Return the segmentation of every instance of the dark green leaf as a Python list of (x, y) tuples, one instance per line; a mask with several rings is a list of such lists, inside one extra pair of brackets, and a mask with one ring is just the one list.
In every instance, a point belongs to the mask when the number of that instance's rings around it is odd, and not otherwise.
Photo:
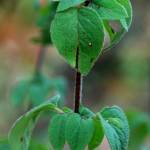
[[(9, 142), (11, 146), (12, 150), (28, 150), (31, 136), (33, 130), (37, 121), (37, 120), (42, 112), (47, 111), (56, 111), (60, 113), (64, 112), (62, 111), (55, 105), (48, 101), (39, 106), (34, 108), (30, 111), (28, 112), (17, 120), (14, 124), (12, 128), (9, 133)], [(59, 96), (57, 96), (52, 99), (59, 99)]]
[(104, 34), (102, 22), (97, 13), (93, 9), (89, 8), (82, 7), (78, 9), (70, 9), (67, 11), (61, 12), (56, 14), (56, 16), (52, 24), (51, 29), (51, 34), (53, 43), (55, 44), (59, 52), (67, 61), (71, 66), (75, 68), (76, 66), (76, 61), (77, 49), (79, 49), (78, 70), (84, 75), (85, 75), (90, 71), (102, 50), (104, 38)]
[(57, 11), (60, 12), (58, 11), (63, 11), (69, 8), (77, 6), (85, 2), (85, 0), (60, 0), (60, 3), (59, 3)]
[(130, 0), (117, 0), (120, 4), (124, 6), (127, 12), (129, 17), (124, 19), (121, 19), (120, 21), (123, 27), (121, 30), (121, 31), (115, 33), (115, 34), (111, 42), (109, 47), (107, 48), (111, 48), (112, 47), (120, 41), (124, 35), (128, 30), (130, 27), (132, 20), (132, 14), (133, 16), (132, 12), (132, 8)]
[(92, 150), (99, 146), (101, 144), (104, 137), (104, 133), (100, 118), (97, 116), (93, 118), (94, 126), (94, 131), (92, 139), (89, 144), (89, 150)]
[(85, 148), (91, 140), (93, 134), (94, 128), (93, 122), (92, 119), (82, 119), (79, 114), (78, 114), (72, 113), (74, 114), (68, 114), (68, 118), (66, 124), (66, 138), (67, 142), (69, 145), (71, 150), (84, 150)]
[(125, 8), (124, 9), (124, 5), (121, 5), (121, 4), (116, 1), (118, 0), (93, 0), (93, 2), (96, 6), (94, 7), (97, 11), (101, 18), (107, 20), (116, 20), (123, 19), (128, 17), (128, 14)]
[(100, 116), (103, 128), (106, 136), (110, 145), (111, 149), (112, 150), (127, 150), (128, 146), (129, 136), (129, 127), (127, 119), (124, 113), (119, 107), (116, 106), (112, 107), (104, 108), (101, 112)]
[(86, 108), (88, 107), (80, 106), (80, 110), (78, 111), (80, 111), (80, 115), (84, 117), (89, 118), (93, 117), (95, 114), (96, 113), (93, 113), (90, 109)]
[(123, 6), (124, 6), (128, 14), (128, 17), (121, 20), (121, 23), (126, 30), (128, 31), (129, 28), (131, 24), (132, 20), (133, 13), (132, 10), (132, 6), (130, 0), (116, 0)]
[(65, 144), (65, 127), (67, 116), (66, 114), (58, 114), (60, 115), (55, 115), (52, 119), (49, 126), (49, 134), (50, 140), (52, 145), (55, 150), (62, 150)]

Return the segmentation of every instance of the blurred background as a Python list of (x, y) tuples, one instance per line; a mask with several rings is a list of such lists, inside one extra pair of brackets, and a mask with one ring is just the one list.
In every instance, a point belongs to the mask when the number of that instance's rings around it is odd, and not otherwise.
[[(42, 16), (46, 16), (48, 8), (46, 5), (47, 1), (42, 0), (37, 1), (33, 0), (0, 0), (0, 137), (6, 137), (9, 130), (15, 120), (29, 108), (29, 103), (24, 102), (20, 105), (16, 105), (12, 97), (12, 90), (20, 80), (24, 80), (29, 81), (33, 76), (41, 48), (46, 49), (45, 53), (45, 58), (43, 62), (42, 72), (48, 79), (52, 87), (50, 93), (45, 95), (48, 97), (58, 92), (55, 91), (61, 91), (67, 105), (73, 108), (74, 86), (75, 72), (62, 58), (54, 47), (49, 43), (44, 42), (46, 41), (39, 42), (40, 40), (49, 30), (43, 30), (43, 23), (41, 26), (41, 22), (44, 22)], [(127, 112), (128, 116), (132, 118), (131, 121), (140, 121), (139, 117), (142, 113), (141, 122), (143, 123), (140, 127), (143, 137), (142, 145), (144, 145), (144, 148), (149, 146), (146, 150), (150, 150), (150, 142), (149, 136), (145, 126), (145, 122), (149, 119), (150, 107), (150, 0), (130, 0), (132, 1), (134, 16), (132, 25), (129, 31), (119, 44), (112, 49), (106, 52), (101, 56), (88, 76), (84, 78), (83, 99), (83, 103), (94, 111), (99, 111), (104, 106), (118, 105), (124, 108)], [(42, 120), (43, 124), (38, 124), (39, 128), (45, 127), (45, 122)], [(43, 18), (52, 20), (53, 14), (50, 18)], [(56, 85), (52, 82), (59, 83)], [(55, 6), (50, 8), (53, 10)], [(138, 131), (134, 133), (135, 135), (139, 130)]]

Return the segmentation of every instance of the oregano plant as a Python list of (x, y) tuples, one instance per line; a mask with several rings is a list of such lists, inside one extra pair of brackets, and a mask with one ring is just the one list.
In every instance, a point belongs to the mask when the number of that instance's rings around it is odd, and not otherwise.
[(123, 36), (129, 29), (132, 19), (132, 8), (129, 0), (62, 0), (58, 1), (58, 5), (55, 16), (50, 27), (51, 38), (53, 43), (64, 58), (76, 71), (75, 97), (74, 100), (74, 110), (67, 107), (60, 109), (57, 104), (61, 98), (57, 96), (39, 106), (32, 109), (16, 121), (10, 131), (8, 139), (12, 150), (28, 150), (32, 133), (38, 119), (43, 112), (48, 111), (55, 112), (50, 121), (48, 131), (50, 142), (54, 150), (61, 150), (65, 149), (65, 145), (69, 146), (70, 150), (83, 150), (87, 149), (92, 150), (97, 148), (101, 145), (104, 138), (106, 137), (108, 141), (111, 150), (127, 150), (129, 137), (129, 127), (127, 119), (122, 109), (118, 106), (106, 107), (96, 113), (93, 112), (88, 108), (83, 105), (82, 94), (83, 81), (82, 80), (90, 71), (98, 58), (105, 50), (110, 48), (120, 41)]

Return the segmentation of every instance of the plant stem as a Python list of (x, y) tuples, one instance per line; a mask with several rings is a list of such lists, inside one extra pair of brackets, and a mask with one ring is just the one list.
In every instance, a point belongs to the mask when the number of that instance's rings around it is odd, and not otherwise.
[(39, 52), (36, 64), (35, 71), (35, 75), (41, 73), (42, 67), (43, 62), (45, 57), (46, 49), (44, 46), (41, 46)]
[[(75, 90), (75, 102), (74, 111), (75, 113), (79, 113), (80, 103), (81, 105), (82, 99), (82, 92), (83, 78), (81, 74), (78, 70), (79, 68), (79, 63), (78, 65), (79, 59), (79, 47), (77, 48), (76, 61), (76, 69), (77, 69), (76, 73), (76, 77)], [(84, 4), (84, 6), (88, 6), (91, 2), (93, 0), (86, 0)]]
[(81, 72), (80, 74), (77, 70), (76, 75), (76, 80), (75, 93), (75, 107), (74, 111), (75, 113), (79, 113), (79, 109), (81, 101), (82, 95), (82, 79)]
[(75, 113), (79, 113), (79, 110), (80, 104), (82, 100), (81, 101), (82, 97), (82, 76), (80, 72), (78, 71), (79, 63), (78, 65), (79, 55), (79, 48), (77, 48), (76, 61), (76, 69), (77, 69), (76, 73), (76, 77), (75, 90), (75, 102), (74, 111)]

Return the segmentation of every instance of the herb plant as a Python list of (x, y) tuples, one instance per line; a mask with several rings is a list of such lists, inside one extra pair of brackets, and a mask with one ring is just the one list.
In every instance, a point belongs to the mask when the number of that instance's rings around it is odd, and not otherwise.
[(95, 113), (83, 105), (82, 96), (82, 78), (89, 73), (98, 58), (106, 49), (110, 48), (120, 41), (123, 36), (129, 29), (132, 19), (132, 8), (129, 0), (59, 0), (56, 14), (51, 25), (51, 36), (53, 44), (55, 45), (59, 52), (64, 58), (76, 71), (76, 77), (74, 106), (74, 110), (67, 108), (60, 109), (57, 104), (61, 100), (60, 96), (56, 96), (42, 104), (32, 109), (15, 122), (9, 134), (9, 142), (13, 150), (28, 150), (32, 133), (32, 132), (41, 113), (47, 111), (56, 112), (56, 115), (53, 116), (50, 122), (48, 132), (51, 144), (55, 150), (60, 150), (64, 149), (65, 144), (68, 144), (71, 150), (82, 150), (87, 149), (92, 150), (100, 146), (105, 136), (109, 143), (111, 150), (125, 150), (128, 148), (129, 132), (129, 128), (127, 119), (122, 109), (117, 106), (103, 108), (100, 112)]

